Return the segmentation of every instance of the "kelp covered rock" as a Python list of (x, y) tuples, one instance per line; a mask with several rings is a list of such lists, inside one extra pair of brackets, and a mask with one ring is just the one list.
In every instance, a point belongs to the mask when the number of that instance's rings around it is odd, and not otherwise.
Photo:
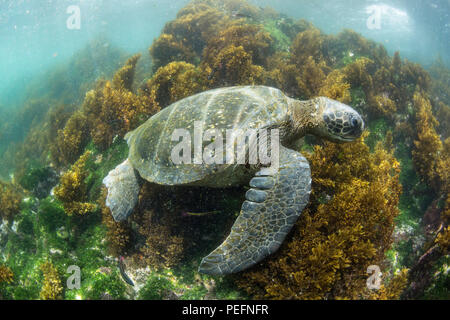
[(151, 114), (157, 111), (159, 107), (151, 97), (144, 94), (136, 94), (132, 92), (136, 65), (140, 57), (139, 54), (129, 58), (122, 68), (118, 70), (111, 81), (98, 81), (95, 88), (87, 92), (82, 107), (69, 118), (63, 130), (58, 130), (55, 146), (51, 148), (53, 158), (57, 165), (62, 165), (66, 166), (73, 163), (79, 157), (91, 138), (99, 150), (105, 150), (112, 144), (114, 137), (118, 136), (122, 137), (128, 132), (134, 129)]
[(231, 24), (230, 26), (213, 37), (209, 40), (203, 52), (203, 61), (210, 64), (211, 67), (215, 67), (214, 61), (221, 51), (232, 45), (236, 47), (241, 46), (247, 53), (251, 55), (252, 61), (255, 65), (265, 66), (267, 58), (274, 53), (273, 40), (268, 32), (264, 31), (261, 26), (245, 24), (241, 25), (237, 24)]
[(350, 85), (345, 79), (345, 74), (344, 74), (338, 70), (333, 70), (335, 71), (330, 72), (320, 88), (319, 93), (320, 96), (325, 96), (339, 101), (345, 103), (350, 103), (351, 99), (350, 89)]
[(450, 248), (450, 230), (449, 226), (450, 220), (450, 195), (447, 194), (447, 196), (444, 209), (441, 214), (441, 218), (442, 224), (441, 231), (436, 238), (436, 242), (439, 246), (441, 249), (444, 255), (448, 255)]
[(191, 64), (184, 62), (172, 62), (163, 67), (159, 68), (150, 80), (147, 81), (143, 88), (143, 92), (156, 101), (157, 105), (163, 108), (171, 104), (172, 103), (199, 92), (205, 89), (205, 83), (206, 77), (199, 68)]
[(132, 91), (132, 87), (134, 79), (136, 66), (137, 63), (141, 57), (141, 54), (136, 54), (127, 60), (124, 66), (116, 72), (114, 76), (112, 81), (112, 85), (114, 89), (121, 90)]
[(317, 63), (323, 59), (323, 47), (324, 37), (321, 33), (317, 28), (311, 28), (313, 29), (308, 29), (302, 32), (298, 33), (292, 44), (292, 49), (291, 62), (295, 64), (297, 67), (301, 68), (301, 66), (305, 65), (310, 56), (312, 57), (316, 63)]
[(164, 66), (173, 61), (182, 61), (186, 62), (191, 63), (195, 62), (195, 53), (189, 48), (184, 46), (182, 42), (176, 39), (174, 35), (162, 33), (158, 39), (156, 39), (150, 48), (150, 53), (153, 59), (153, 67), (155, 71), (160, 67)]
[(383, 65), (388, 58), (388, 54), (384, 46), (366, 38), (365, 38), (354, 30), (346, 29), (337, 34), (336, 36), (326, 36), (324, 40), (325, 54), (326, 58), (330, 65), (337, 67), (347, 62), (353, 58), (366, 57), (371, 59), (379, 66)]
[(22, 187), (29, 191), (35, 196), (40, 199), (47, 197), (50, 193), (51, 189), (58, 183), (59, 177), (54, 168), (49, 166), (47, 167), (31, 167), (21, 178), (19, 182)]
[(427, 299), (445, 299), (449, 297), (448, 282), (448, 257), (450, 243), (449, 238), (449, 227), (448, 227), (450, 212), (450, 203), (448, 193), (444, 199), (445, 203), (440, 213), (437, 230), (431, 232), (431, 241), (426, 242), (423, 252), (413, 265), (410, 270), (408, 278), (408, 286), (402, 294), (403, 299), (416, 299), (425, 297)]
[(43, 273), (44, 277), (44, 282), (40, 294), (40, 299), (45, 300), (57, 300), (62, 298), (63, 289), (60, 277), (58, 272), (51, 262), (47, 261), (40, 266), (40, 268)]
[(107, 193), (107, 189), (103, 187), (101, 195), (98, 202), (101, 207), (102, 218), (102, 222), (107, 228), (106, 240), (107, 240), (110, 251), (113, 255), (118, 256), (125, 253), (125, 251), (129, 248), (130, 244), (131, 236), (131, 229), (127, 222), (116, 222), (113, 218), (110, 209), (105, 205)]
[(17, 213), (19, 213), (21, 200), (22, 200), (22, 196), (19, 190), (13, 184), (0, 181), (0, 217), (6, 220), (12, 220)]
[(90, 133), (94, 143), (102, 150), (108, 148), (116, 135), (122, 137), (128, 132), (134, 129), (151, 114), (158, 110), (156, 103), (148, 95), (136, 95), (131, 90), (135, 70), (137, 61), (141, 55), (136, 55), (129, 59), (125, 64), (115, 75), (112, 82), (108, 81), (99, 83), (96, 89), (88, 92), (85, 99), (82, 110), (83, 114), (88, 118)]
[[(134, 249), (128, 251), (136, 265), (153, 269), (163, 273), (167, 270), (183, 268), (184, 265), (198, 265), (195, 256), (209, 252), (218, 241), (222, 241), (227, 231), (232, 225), (235, 219), (234, 215), (242, 203), (233, 199), (238, 193), (242, 195), (242, 190), (214, 190), (198, 188), (188, 189), (182, 187), (166, 188), (145, 182), (139, 194), (139, 202), (131, 218)], [(224, 207), (224, 214), (217, 214), (216, 206)], [(194, 271), (189, 267), (190, 272), (197, 273), (197, 267)]]
[(163, 217), (157, 217), (154, 212), (149, 210), (143, 213), (140, 229), (140, 233), (146, 237), (145, 244), (140, 250), (141, 258), (146, 264), (156, 268), (170, 268), (176, 266), (181, 260), (183, 258), (184, 248), (183, 244), (184, 240), (182, 236), (176, 235), (173, 231), (175, 230), (174, 225), (175, 222), (181, 222), (169, 216)]
[(52, 156), (56, 164), (66, 166), (71, 164), (76, 161), (83, 151), (88, 142), (89, 136), (89, 128), (88, 119), (85, 114), (80, 111), (76, 111), (68, 120), (64, 128), (59, 130), (56, 139), (55, 144), (52, 148)]
[(230, 24), (230, 26), (209, 40), (203, 52), (202, 68), (207, 73), (210, 87), (239, 85), (254, 84), (263, 84), (263, 79), (264, 67), (267, 63), (267, 59), (274, 52), (273, 41), (270, 35), (259, 26), (243, 24), (244, 25)]
[(251, 55), (244, 50), (243, 46), (237, 46), (231, 45), (220, 51), (213, 64), (211, 64), (215, 67), (206, 69), (207, 71), (211, 70), (209, 78), (213, 81), (213, 87), (218, 85), (221, 86), (246, 85), (255, 85), (262, 82), (264, 69), (260, 66), (254, 65)]
[[(0, 284), (5, 283), (7, 284), (12, 282), (14, 277), (13, 273), (12, 273), (11, 269), (6, 266), (2, 265), (0, 265)], [(1, 293), (0, 296), (1, 298)]]
[(177, 61), (183, 61), (191, 63), (195, 63), (199, 61), (203, 49), (209, 38), (223, 28), (227, 20), (226, 14), (203, 1), (196, 4), (194, 3), (190, 4), (179, 12), (176, 19), (166, 24), (161, 35), (152, 45), (150, 49), (154, 64), (153, 67), (154, 71), (170, 62)]
[(89, 174), (86, 168), (86, 163), (91, 154), (88, 150), (86, 153), (81, 156), (79, 160), (65, 173), (61, 177), (60, 183), (54, 190), (56, 198), (62, 202), (65, 210), (68, 215), (84, 215), (95, 210), (97, 205), (87, 202), (87, 187), (85, 180)]
[(414, 143), (415, 147), (412, 152), (413, 159), (416, 169), (419, 174), (428, 184), (436, 189), (439, 189), (439, 177), (437, 174), (437, 169), (440, 159), (440, 155), (442, 151), (442, 143), (435, 129), (438, 123), (435, 117), (433, 116), (430, 102), (422, 92), (415, 92), (414, 97), (414, 105), (416, 112), (416, 127), (417, 137)]
[(369, 295), (368, 299), (373, 300), (399, 300), (408, 283), (408, 269), (402, 269), (391, 278), (388, 284), (381, 283), (379, 290), (373, 290)]

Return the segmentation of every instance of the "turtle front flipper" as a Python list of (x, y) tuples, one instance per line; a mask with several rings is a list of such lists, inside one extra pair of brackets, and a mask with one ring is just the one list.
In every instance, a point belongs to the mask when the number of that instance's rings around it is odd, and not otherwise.
[(309, 164), (305, 158), (299, 153), (281, 146), (280, 151), (280, 165), (278, 173), (269, 168), (262, 168), (250, 182), (251, 189), (246, 192), (246, 199), (242, 206), (240, 214), (235, 222), (227, 239), (216, 249), (203, 259), (199, 268), (199, 272), (215, 275), (220, 275), (238, 272), (252, 266), (277, 250), (307, 204), (311, 190), (311, 176)]
[(109, 172), (108, 176), (104, 178), (103, 183), (107, 188), (108, 192), (106, 200), (106, 206), (110, 209), (115, 221), (120, 222), (126, 220), (133, 210), (138, 200), (139, 192), (140, 188), (138, 175), (128, 159)]

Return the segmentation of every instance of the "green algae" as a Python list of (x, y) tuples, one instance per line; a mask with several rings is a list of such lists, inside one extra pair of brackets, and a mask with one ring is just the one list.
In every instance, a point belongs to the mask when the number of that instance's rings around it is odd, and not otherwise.
[(87, 168), (90, 172), (86, 180), (89, 192), (89, 200), (94, 201), (99, 198), (100, 193), (104, 177), (119, 164), (127, 159), (128, 155), (128, 146), (125, 140), (117, 138), (109, 148), (103, 152), (99, 151), (91, 141), (85, 150), (91, 150), (92, 154), (87, 164)]
[(431, 284), (425, 291), (422, 299), (427, 300), (450, 300), (450, 278), (449, 274), (450, 268), (450, 256), (446, 255), (441, 258), (433, 267), (432, 273), (434, 276)]
[[(70, 275), (67, 271), (68, 266), (75, 265), (81, 268), (81, 280), (82, 286), (80, 290), (64, 290), (64, 297), (68, 299), (75, 299), (79, 296), (86, 297), (98, 297), (95, 291), (104, 288), (115, 298), (124, 297), (125, 286), (121, 288), (119, 276), (115, 275), (108, 278), (93, 276), (100, 267), (110, 267), (113, 271), (117, 269), (115, 263), (104, 259), (107, 255), (107, 249), (103, 240), (106, 234), (106, 230), (100, 223), (99, 215), (94, 213), (85, 219), (81, 224), (77, 217), (70, 217), (66, 215), (60, 203), (50, 196), (40, 202), (37, 198), (27, 200), (17, 220), (17, 231), (10, 235), (5, 251), (7, 264), (15, 275), (14, 282), (5, 289), (6, 295), (12, 299), (38, 299), (43, 281), (43, 276), (38, 267), (44, 262), (50, 260), (57, 269), (64, 285)], [(56, 231), (63, 227), (69, 233), (67, 238), (60, 237)], [(110, 287), (104, 285), (108, 283)]]
[(267, 31), (275, 42), (275, 49), (278, 51), (284, 52), (288, 52), (290, 48), (292, 42), (290, 38), (279, 28), (279, 20), (268, 20), (264, 22), (264, 30)]
[(169, 279), (165, 277), (156, 275), (151, 275), (147, 280), (147, 281), (143, 288), (140, 290), (138, 298), (140, 300), (159, 300), (164, 299), (168, 295), (169, 295), (171, 291), (175, 289), (175, 287)]
[(374, 150), (377, 142), (384, 142), (386, 137), (387, 131), (391, 129), (388, 124), (385, 118), (380, 118), (369, 123), (368, 128), (370, 134), (366, 141), (367, 145), (371, 148), (372, 152)]

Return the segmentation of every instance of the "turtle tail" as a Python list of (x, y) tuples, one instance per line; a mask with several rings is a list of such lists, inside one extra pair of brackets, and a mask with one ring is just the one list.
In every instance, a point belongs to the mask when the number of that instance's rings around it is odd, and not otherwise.
[(126, 220), (132, 212), (137, 202), (140, 188), (138, 175), (132, 166), (128, 158), (126, 161), (119, 165), (114, 169), (104, 178), (103, 183), (107, 187), (108, 191), (106, 201), (106, 205), (111, 211), (114, 220), (118, 222)]

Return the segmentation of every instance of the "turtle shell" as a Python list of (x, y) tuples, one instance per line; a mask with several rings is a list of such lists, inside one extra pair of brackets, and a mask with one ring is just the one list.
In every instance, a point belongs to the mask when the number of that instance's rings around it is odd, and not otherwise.
[[(126, 136), (130, 148), (129, 159), (134, 167), (145, 180), (162, 185), (177, 185), (188, 184), (199, 181), (212, 174), (220, 174), (229, 164), (174, 164), (171, 159), (171, 154), (174, 147), (179, 144), (180, 140), (172, 141), (172, 134), (176, 128), (187, 130), (190, 134), (192, 145), (192, 156), (194, 152), (194, 122), (200, 121), (203, 132), (209, 129), (216, 128), (223, 132), (227, 129), (259, 129), (265, 127), (274, 127), (286, 120), (289, 100), (280, 90), (274, 88), (262, 86), (240, 86), (215, 89), (203, 92), (189, 97), (172, 104), (150, 118), (146, 122)], [(202, 150), (212, 141), (205, 141), (202, 146)]]

